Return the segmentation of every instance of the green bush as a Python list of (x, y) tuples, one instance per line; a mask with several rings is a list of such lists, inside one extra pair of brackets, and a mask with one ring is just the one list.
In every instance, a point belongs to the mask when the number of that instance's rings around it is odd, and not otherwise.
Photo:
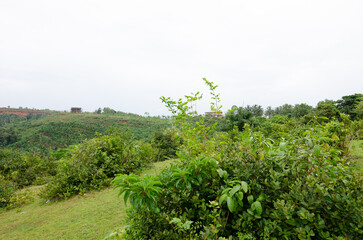
[(285, 128), (284, 137), (278, 137), (274, 140), (267, 138), (262, 133), (252, 132), (248, 124), (244, 124), (244, 132), (239, 132), (236, 128), (227, 134), (216, 135), (213, 131), (213, 127), (206, 127), (202, 118), (194, 126), (185, 121), (191, 114), (187, 113), (189, 105), (193, 105), (193, 97), (186, 96), (186, 100), (173, 101), (168, 98), (161, 98), (166, 105), (176, 116), (180, 129), (180, 135), (183, 139), (183, 145), (178, 153), (181, 162), (164, 170), (161, 175), (155, 177), (130, 175), (120, 175), (115, 178), (114, 183), (124, 195), (124, 201), (130, 200), (131, 208), (127, 220), (128, 226), (123, 237), (127, 239), (343, 239), (360, 239), (363, 234), (363, 201), (362, 178), (347, 165), (344, 150), (349, 139), (350, 123), (348, 119), (342, 118), (342, 123), (332, 122), (325, 125), (314, 124), (308, 128), (294, 128), (295, 124), (286, 126), (279, 118), (275, 123)]
[(176, 132), (171, 129), (166, 129), (168, 130), (154, 132), (152, 136), (151, 137), (151, 143), (152, 147), (156, 150), (156, 161), (163, 161), (167, 159), (176, 157), (176, 153), (178, 149), (181, 144), (181, 140), (180, 139), (176, 134)]
[(50, 175), (55, 175), (55, 171), (56, 167), (53, 159), (46, 157), (33, 153), (23, 153), (17, 150), (5, 149), (0, 149), (0, 173), (7, 179), (12, 181), (16, 184), (17, 188), (22, 188), (34, 184), (44, 184), (48, 179)]
[(226, 136), (217, 145), (217, 151), (214, 158), (202, 156), (189, 160), (182, 159), (181, 163), (164, 170), (162, 174), (154, 179), (122, 175), (115, 179), (115, 185), (121, 187), (130, 200), (132, 207), (127, 221), (130, 227), (126, 229), (128, 239), (175, 239), (231, 237), (233, 239), (245, 239), (248, 235), (254, 239), (338, 239), (358, 239), (362, 234), (362, 180), (344, 165), (344, 159), (340, 158), (331, 146), (319, 141), (319, 132), (306, 132), (304, 137), (287, 142), (272, 143), (261, 135), (245, 132), (232, 139)]
[(116, 174), (123, 173), (129, 173), (141, 168), (153, 159), (153, 153), (151, 147), (140, 142), (136, 143), (133, 139), (132, 135), (129, 131), (125, 130), (124, 131), (112, 132), (108, 135), (100, 135), (93, 139), (87, 141), (73, 148), (70, 152), (70, 158), (63, 159), (59, 160), (57, 174), (40, 194), (47, 199), (65, 199), (77, 194), (82, 194), (87, 191), (92, 190), (98, 190), (110, 185), (110, 178), (113, 178)]
[(4, 176), (0, 175), (0, 208), (7, 207), (10, 203), (15, 191), (15, 184), (12, 182), (8, 180), (6, 180)]

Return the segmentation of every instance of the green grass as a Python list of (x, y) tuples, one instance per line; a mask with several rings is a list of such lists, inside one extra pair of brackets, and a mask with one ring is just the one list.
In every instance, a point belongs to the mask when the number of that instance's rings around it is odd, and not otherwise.
[[(122, 226), (122, 222), (126, 216), (126, 207), (121, 198), (118, 198), (118, 191), (110, 188), (99, 192), (88, 193), (83, 196), (77, 196), (66, 201), (45, 204), (45, 201), (38, 198), (32, 203), (19, 208), (6, 211), (1, 209), (0, 213), (0, 239), (5, 239), (9, 240), (16, 239), (101, 239), (110, 231), (118, 227)], [(143, 174), (156, 175), (164, 168), (168, 166), (172, 160), (162, 162), (154, 163), (152, 167), (140, 172)], [(33, 187), (32, 191), (36, 192), (40, 190), (39, 187)]]
[(356, 164), (354, 164), (358, 172), (359, 171), (363, 176), (363, 140), (356, 140), (351, 142), (349, 150), (351, 156), (352, 156), (355, 163)]

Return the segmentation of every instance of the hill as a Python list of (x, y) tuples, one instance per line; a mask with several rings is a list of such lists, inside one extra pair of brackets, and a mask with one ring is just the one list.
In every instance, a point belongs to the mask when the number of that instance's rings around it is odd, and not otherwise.
[[(0, 146), (14, 148), (19, 148), (27, 151), (36, 152), (43, 152), (49, 149), (55, 150), (55, 149), (68, 147), (70, 145), (81, 143), (84, 139), (89, 139), (95, 137), (97, 132), (102, 134), (107, 132), (107, 129), (115, 125), (124, 125), (130, 128), (137, 140), (142, 139), (147, 140), (152, 133), (165, 128), (170, 125), (169, 120), (156, 117), (143, 117), (135, 114), (119, 113), (110, 115), (106, 114), (83, 113), (79, 114), (75, 114), (63, 112), (57, 112), (48, 112), (36, 118), (32, 117), (34, 113), (29, 113), (20, 117), (15, 117), (7, 112), (7, 119), (12, 116), (14, 120), (5, 122), (0, 129)], [(21, 111), (11, 111), (23, 114), (26, 113)], [(5, 115), (0, 115), (3, 120)], [(43, 112), (37, 112), (38, 115)]]
[(0, 108), (0, 115), (5, 114), (12, 114), (16, 115), (20, 117), (25, 117), (31, 114), (43, 114), (50, 115), (51, 111), (45, 110), (30, 109), (26, 108), (17, 108), (19, 109), (13, 108)]

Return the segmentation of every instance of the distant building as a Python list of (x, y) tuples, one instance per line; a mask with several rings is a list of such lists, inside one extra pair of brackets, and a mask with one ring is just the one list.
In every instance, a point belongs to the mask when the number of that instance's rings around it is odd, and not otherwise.
[(219, 117), (217, 118), (223, 117), (223, 113), (218, 113), (214, 111), (208, 111), (210, 112), (205, 112), (205, 116), (210, 116)]
[(82, 113), (82, 108), (76, 107), (72, 107), (71, 109), (71, 113)]

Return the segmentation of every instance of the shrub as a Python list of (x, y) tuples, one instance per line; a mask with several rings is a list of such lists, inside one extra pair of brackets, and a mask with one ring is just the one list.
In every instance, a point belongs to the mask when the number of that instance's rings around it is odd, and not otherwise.
[(15, 184), (8, 180), (6, 180), (4, 176), (0, 175), (0, 208), (2, 208), (8, 206), (10, 203), (15, 190)]
[(162, 98), (171, 111), (178, 114), (176, 118), (179, 122), (184, 143), (178, 155), (181, 162), (166, 169), (157, 177), (129, 175), (118, 175), (114, 181), (115, 187), (120, 187), (120, 193), (124, 193), (124, 201), (130, 200), (131, 207), (127, 221), (129, 225), (123, 237), (131, 239), (287, 239), (360, 239), (363, 234), (363, 203), (362, 178), (345, 165), (346, 161), (344, 151), (348, 139), (349, 119), (342, 119), (344, 123), (332, 122), (324, 126), (316, 124), (312, 127), (286, 131), (284, 138), (269, 139), (260, 133), (252, 132), (248, 124), (244, 124), (244, 132), (239, 132), (235, 129), (227, 134), (214, 135), (211, 127), (204, 126), (202, 118), (194, 127), (185, 120), (191, 115), (186, 114), (191, 97), (186, 95), (187, 101), (173, 101), (168, 98)]
[(57, 174), (47, 186), (41, 194), (44, 198), (51, 199), (61, 199), (68, 198), (76, 194), (81, 194), (89, 190), (98, 190), (110, 185), (110, 178), (120, 173), (130, 173), (146, 165), (153, 158), (152, 154), (151, 147), (140, 142), (137, 145), (133, 140), (132, 134), (126, 130), (118, 130), (106, 135), (100, 135), (77, 146), (70, 152), (71, 157), (67, 159), (61, 159), (58, 164), (58, 169)]
[[(322, 239), (335, 239), (339, 238), (358, 239), (362, 233), (362, 180), (343, 164), (345, 160), (336, 157), (330, 146), (317, 143), (318, 138), (310, 131), (303, 137), (290, 142), (281, 142), (274, 145), (261, 135), (245, 132), (239, 134), (234, 140), (225, 136), (223, 141), (216, 143), (218, 147), (215, 158), (202, 156), (189, 160), (182, 159), (181, 163), (164, 170), (161, 175), (152, 180), (148, 177), (140, 177), (132, 176), (132, 180), (124, 175), (115, 178), (115, 185), (121, 188), (130, 199), (132, 207), (128, 217), (129, 228), (125, 230), (129, 239), (173, 239), (231, 237), (235, 239), (249, 236), (253, 239), (278, 239), (291, 238), (307, 239), (311, 238)], [(142, 189), (136, 186), (147, 186)], [(148, 193), (148, 189), (156, 189)]]
[(0, 172), (5, 178), (14, 182), (18, 188), (22, 188), (34, 184), (42, 184), (46, 182), (49, 176), (55, 175), (55, 165), (54, 161), (50, 158), (41, 156), (37, 154), (33, 153), (23, 153), (19, 151), (15, 150), (7, 149), (0, 149)]
[(151, 138), (151, 143), (152, 147), (156, 150), (156, 161), (163, 161), (169, 158), (173, 158), (176, 157), (176, 153), (178, 149), (181, 144), (181, 140), (176, 134), (176, 132), (171, 129), (166, 129), (168, 130), (154, 132)]

